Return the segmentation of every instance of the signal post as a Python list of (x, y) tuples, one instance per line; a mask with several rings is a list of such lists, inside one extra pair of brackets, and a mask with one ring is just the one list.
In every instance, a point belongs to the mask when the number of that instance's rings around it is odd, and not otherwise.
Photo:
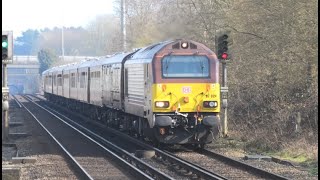
[(3, 70), (2, 79), (2, 143), (7, 142), (8, 142), (9, 128), (8, 115), (9, 117), (9, 101), (8, 103), (9, 97), (9, 89), (7, 86), (7, 64), (8, 64), (12, 63), (13, 59), (13, 36), (12, 31), (2, 31), (2, 66)]
[(227, 74), (227, 63), (231, 58), (231, 54), (228, 52), (230, 52), (229, 45), (231, 45), (230, 40), (230, 35), (231, 31), (229, 30), (218, 30), (217, 32), (216, 30), (215, 40), (215, 44), (217, 56), (220, 61), (222, 65), (222, 81), (220, 89), (221, 93), (221, 98), (222, 106), (224, 113), (222, 123), (222, 135), (225, 137), (229, 136), (228, 135), (228, 124), (227, 113), (228, 105), (227, 101), (228, 97)]

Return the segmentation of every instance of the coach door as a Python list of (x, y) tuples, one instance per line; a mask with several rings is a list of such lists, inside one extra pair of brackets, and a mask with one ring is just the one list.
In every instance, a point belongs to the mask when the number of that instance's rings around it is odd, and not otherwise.
[(102, 95), (101, 99), (102, 97), (101, 101), (102, 99), (102, 104), (105, 104), (105, 88), (106, 84), (105, 86), (106, 79), (105, 81), (106, 77), (106, 66), (102, 66), (102, 70), (101, 83)]
[(103, 81), (102, 85), (103, 99), (105, 105), (111, 106), (111, 65), (105, 65), (107, 66), (103, 66)]
[(64, 94), (65, 87), (64, 83), (65, 79), (65, 74), (64, 70), (62, 70), (61, 77), (61, 83), (62, 87), (61, 90), (62, 88), (61, 96), (65, 97), (65, 92)]
[(121, 99), (120, 92), (120, 84), (121, 72), (120, 67), (116, 66), (118, 65), (113, 65), (111, 73), (111, 93), (112, 103), (114, 107), (119, 108), (120, 108), (120, 103)]
[(87, 101), (90, 105), (90, 84), (91, 80), (90, 75), (90, 67), (88, 67), (87, 74), (87, 78), (86, 76), (87, 80), (87, 87), (86, 91), (87, 95)]

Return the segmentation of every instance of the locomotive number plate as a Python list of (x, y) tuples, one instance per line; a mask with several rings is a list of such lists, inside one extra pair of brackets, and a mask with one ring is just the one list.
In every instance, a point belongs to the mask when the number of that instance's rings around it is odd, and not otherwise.
[(182, 93), (185, 94), (190, 94), (191, 92), (191, 87), (185, 86), (186, 87), (182, 87)]

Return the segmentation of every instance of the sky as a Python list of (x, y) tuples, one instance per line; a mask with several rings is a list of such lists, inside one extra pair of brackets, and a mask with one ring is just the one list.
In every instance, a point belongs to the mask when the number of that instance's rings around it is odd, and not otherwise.
[(81, 26), (84, 27), (92, 20), (98, 15), (107, 14), (113, 14), (113, 0), (2, 0), (2, 31), (13, 31), (13, 36), (15, 37), (20, 36), (22, 32), (28, 29), (43, 29), (46, 27), (51, 28), (56, 27), (60, 27), (63, 25), (66, 27), (77, 27)]

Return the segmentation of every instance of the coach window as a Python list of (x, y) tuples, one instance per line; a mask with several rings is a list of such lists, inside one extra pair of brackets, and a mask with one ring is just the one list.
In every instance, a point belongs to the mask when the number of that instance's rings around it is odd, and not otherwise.
[(49, 76), (45, 76), (45, 85), (48, 85), (49, 78), (47, 77)]
[(56, 75), (54, 75), (53, 79), (53, 83), (55, 87), (56, 85)]
[(100, 71), (96, 71), (96, 76), (95, 87), (99, 88), (100, 84)]
[(84, 83), (85, 81), (84, 85), (85, 89), (87, 86), (88, 74), (89, 73), (85, 72), (85, 79)]
[(58, 74), (57, 79), (57, 86), (62, 86), (62, 75), (60, 74)]
[(85, 72), (82, 72), (80, 78), (80, 88), (84, 88), (85, 86)]
[(63, 83), (65, 84), (69, 83), (68, 82), (69, 75), (68, 74), (64, 74), (63, 77)]
[(50, 74), (49, 79), (49, 85), (52, 85), (52, 76)]
[(75, 73), (71, 73), (71, 87), (73, 87), (74, 89), (75, 85)]

